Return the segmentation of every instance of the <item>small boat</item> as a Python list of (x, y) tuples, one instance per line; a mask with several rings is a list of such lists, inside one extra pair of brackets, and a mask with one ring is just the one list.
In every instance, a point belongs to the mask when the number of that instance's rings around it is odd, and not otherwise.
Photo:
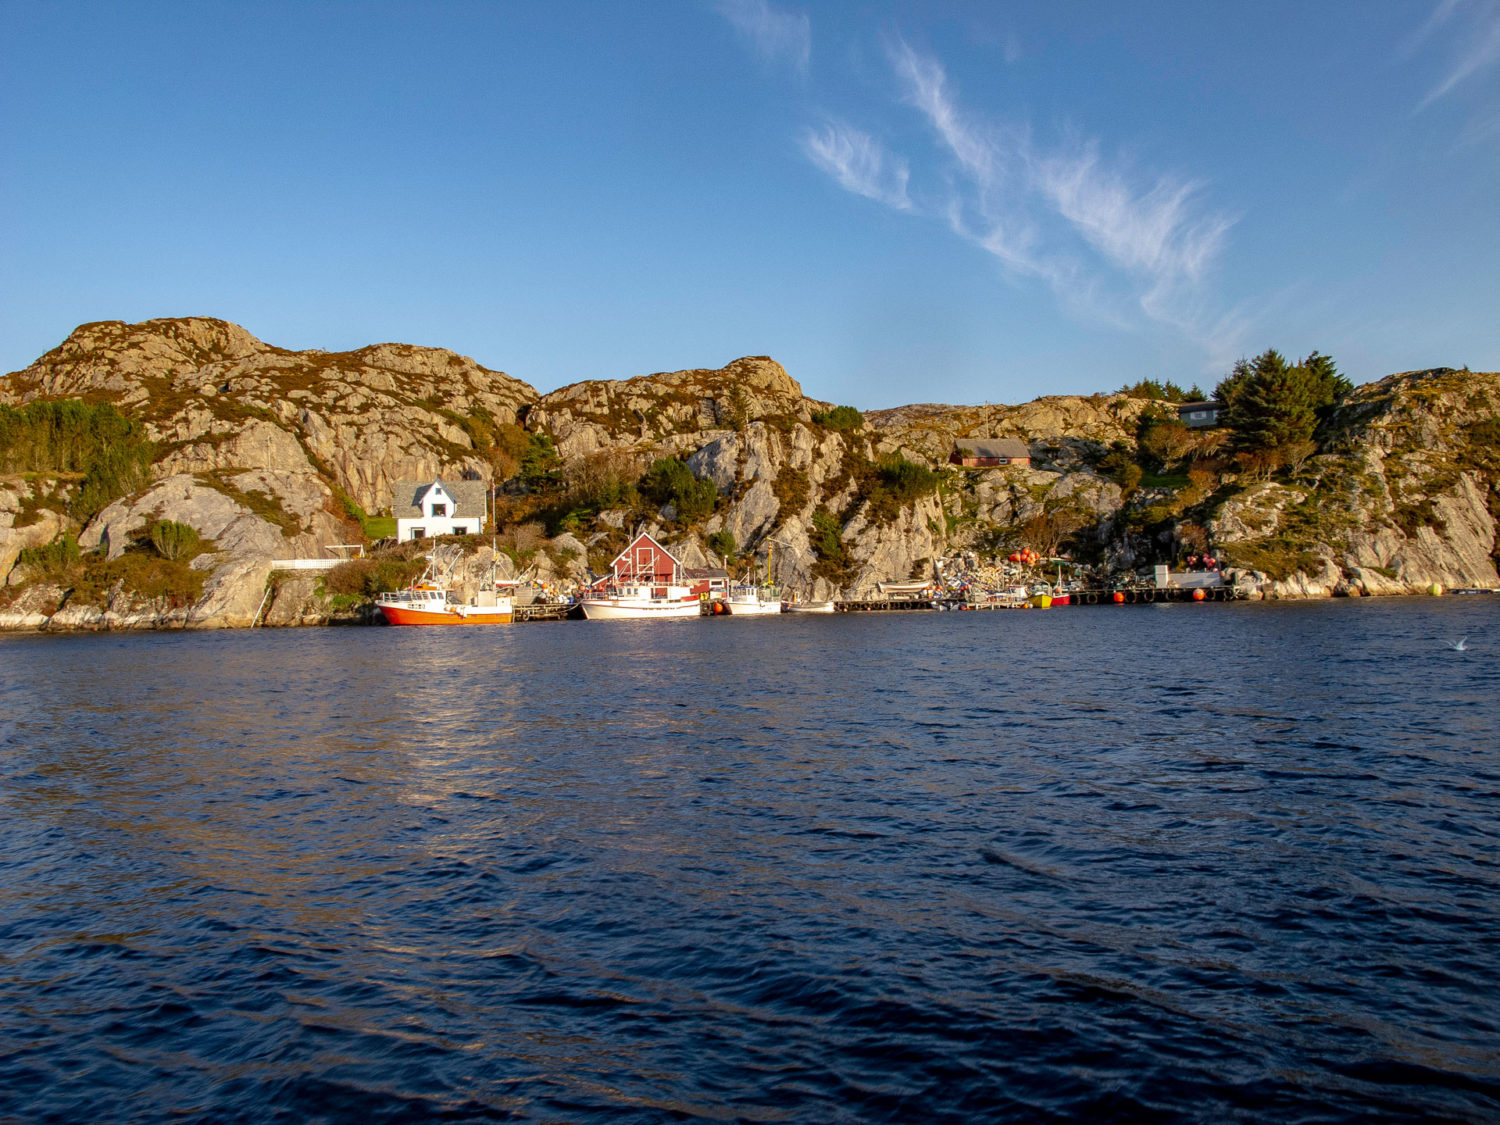
[(697, 617), (701, 615), (701, 603), (689, 587), (677, 585), (660, 586), (629, 586), (609, 587), (602, 593), (585, 595), (580, 601), (584, 617), (589, 620), (647, 619), (677, 617)]
[(782, 604), (783, 613), (831, 614), (835, 612), (835, 604), (831, 601), (815, 601), (811, 602), (789, 601)]
[(778, 589), (773, 586), (760, 586), (749, 584), (739, 584), (731, 587), (723, 604), (728, 614), (736, 616), (779, 614), (783, 611), (783, 605)]
[(377, 595), (375, 607), (389, 625), (471, 625), (512, 623), (514, 596), (499, 590), (513, 590), (515, 582), (492, 582), (489, 589), (482, 589), (467, 603), (448, 585), (447, 571), (442, 572), (438, 555), (429, 556), (428, 566), (417, 580), (404, 589)]

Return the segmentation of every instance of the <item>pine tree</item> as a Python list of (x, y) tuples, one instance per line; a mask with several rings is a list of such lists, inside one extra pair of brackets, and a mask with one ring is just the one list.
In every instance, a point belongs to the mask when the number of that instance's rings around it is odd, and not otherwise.
[(1290, 364), (1278, 351), (1270, 349), (1252, 360), (1241, 359), (1215, 390), (1215, 398), (1223, 407), (1222, 423), (1234, 434), (1234, 448), (1243, 451), (1266, 451), (1310, 442), (1319, 420), (1351, 390), (1351, 384), (1338, 373), (1331, 358), (1315, 351), (1296, 364)]

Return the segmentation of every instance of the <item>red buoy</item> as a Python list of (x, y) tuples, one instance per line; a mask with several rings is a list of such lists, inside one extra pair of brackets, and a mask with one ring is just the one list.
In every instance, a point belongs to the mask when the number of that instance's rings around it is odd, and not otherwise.
[(1115, 604), (1123, 604), (1125, 601), (1125, 594), (1121, 591), (1115, 591), (1113, 595), (1113, 600)]
[(1206, 595), (1203, 589), (1199, 588), (1193, 590), (1192, 597), (1194, 601), (1201, 601), (1205, 600)]

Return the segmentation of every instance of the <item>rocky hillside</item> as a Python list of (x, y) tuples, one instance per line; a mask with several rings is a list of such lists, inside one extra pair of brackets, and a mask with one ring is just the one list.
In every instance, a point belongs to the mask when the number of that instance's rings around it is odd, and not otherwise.
[[(1124, 394), (1042, 398), (1020, 406), (916, 405), (864, 414), (812, 398), (771, 358), (750, 356), (723, 367), (576, 383), (548, 394), (449, 351), (386, 343), (344, 353), (281, 350), (224, 321), (193, 318), (84, 325), (30, 367), (1, 379), (0, 471), (0, 625), (97, 627), (317, 621), (358, 614), (362, 590), (347, 573), (335, 581), (272, 574), (272, 559), (326, 555), (329, 546), (378, 539), (397, 479), (476, 478), (496, 482), (502, 572), (522, 568), (560, 586), (585, 580), (640, 526), (653, 530), (691, 565), (760, 559), (783, 584), (813, 598), (868, 590), (880, 581), (930, 575), (943, 558), (978, 566), (1023, 544), (1070, 555), (1100, 576), (1211, 553), (1223, 557), (1243, 590), (1267, 596), (1414, 592), (1433, 585), (1496, 586), (1500, 376), (1443, 370), (1399, 375), (1355, 390), (1319, 428), (1317, 439), (1288, 464), (1233, 457), (1222, 433), (1164, 443), (1149, 432), (1168, 405)], [(947, 467), (954, 440), (1017, 437), (1032, 449), (1032, 466), (978, 470)], [(47, 426), (88, 430), (95, 452), (60, 458)], [(164, 557), (159, 524), (184, 524), (198, 537), (191, 555)], [(147, 468), (103, 472), (132, 441)], [(42, 425), (34, 405), (52, 403), (56, 417)], [(709, 481), (674, 494), (665, 481)]]
[(1329, 420), (1319, 452), (1298, 471), (1273, 479), (1238, 480), (1236, 489), (1205, 514), (1211, 537), (1231, 558), (1271, 574), (1267, 591), (1279, 596), (1313, 596), (1342, 593), (1395, 594), (1424, 591), (1434, 585), (1496, 587), (1497, 519), (1500, 515), (1500, 375), (1441, 369), (1396, 375), (1356, 389)]
[(438, 473), (488, 475), (489, 465), (475, 450), (474, 430), (516, 421), (538, 395), (530, 386), (447, 350), (382, 343), (350, 352), (290, 351), (265, 344), (239, 326), (205, 317), (128, 323), (108, 322), (81, 325), (60, 346), (0, 383), (0, 401), (19, 404), (38, 398), (108, 401), (142, 422), (161, 447), (160, 473), (200, 473), (248, 468), (295, 473), (315, 472), (371, 511), (389, 502), (387, 494), (395, 480), (424, 478)]

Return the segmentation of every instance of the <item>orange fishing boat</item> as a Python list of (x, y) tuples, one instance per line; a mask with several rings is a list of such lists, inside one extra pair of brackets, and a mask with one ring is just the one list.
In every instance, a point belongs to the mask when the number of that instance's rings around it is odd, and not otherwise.
[(375, 604), (387, 623), (393, 625), (464, 625), (503, 624), (513, 622), (515, 582), (492, 581), (489, 588), (481, 590), (467, 603), (437, 573), (437, 558), (433, 556), (422, 576), (405, 589), (378, 595)]

